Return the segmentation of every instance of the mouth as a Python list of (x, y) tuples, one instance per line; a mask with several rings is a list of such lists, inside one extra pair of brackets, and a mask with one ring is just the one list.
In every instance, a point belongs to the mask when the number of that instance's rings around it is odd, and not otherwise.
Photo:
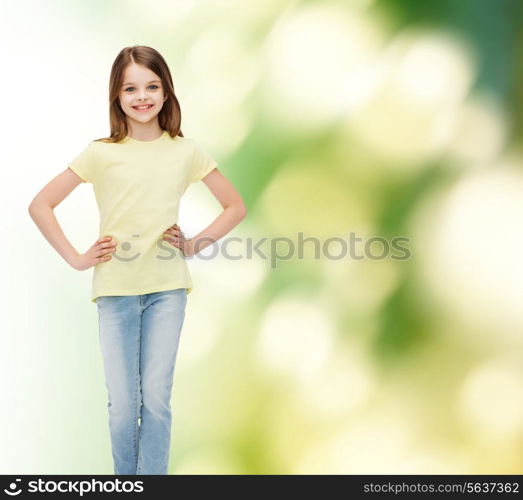
[(138, 106), (132, 106), (132, 108), (138, 112), (146, 112), (152, 108), (153, 106), (151, 103), (150, 105)]

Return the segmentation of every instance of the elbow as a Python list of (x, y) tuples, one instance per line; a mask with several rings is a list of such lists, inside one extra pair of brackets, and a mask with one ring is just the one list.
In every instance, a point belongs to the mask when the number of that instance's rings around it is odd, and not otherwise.
[(28, 209), (28, 213), (32, 216), (33, 216), (35, 209), (35, 205), (34, 200), (29, 204)]
[(239, 204), (238, 209), (238, 210), (240, 221), (244, 219), (246, 217), (247, 213), (247, 209), (243, 201)]
[(228, 203), (222, 203), (223, 209), (231, 212), (238, 221), (238, 222), (242, 220), (246, 217), (247, 211), (245, 204), (242, 199), (237, 199), (232, 202)]
[[(28, 212), (30, 216), (34, 219), (34, 216), (39, 212), (40, 208), (44, 205), (35, 198), (29, 205), (28, 208)], [(49, 206), (49, 208), (54, 208), (48, 205), (46, 205), (44, 206)]]
[(33, 221), (35, 221), (37, 216), (37, 208), (35, 204), (33, 203), (31, 203), (28, 208), (28, 211), (29, 215)]
[(31, 202), (28, 207), (28, 211), (30, 215), (36, 211), (39, 204), (37, 197), (35, 197)]
[(36, 223), (37, 219), (37, 214), (35, 208), (34, 209), (33, 205), (29, 205), (28, 212), (30, 217), (32, 221)]

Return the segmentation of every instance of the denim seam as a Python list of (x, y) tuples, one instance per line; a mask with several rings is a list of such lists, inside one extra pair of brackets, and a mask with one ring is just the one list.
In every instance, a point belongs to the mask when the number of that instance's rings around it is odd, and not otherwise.
[(137, 465), (137, 473), (140, 466), (138, 462), (139, 458), (139, 451), (138, 447), (139, 443), (139, 436), (136, 435), (139, 434), (140, 430), (138, 426), (138, 395), (140, 380), (139, 380), (140, 344), (141, 339), (142, 319), (141, 296), (140, 298), (140, 326), (139, 333), (137, 341), (136, 358), (135, 370), (136, 376), (135, 384), (134, 405), (134, 409), (135, 413), (134, 420), (135, 429), (134, 438), (135, 445), (134, 447), (136, 455)]

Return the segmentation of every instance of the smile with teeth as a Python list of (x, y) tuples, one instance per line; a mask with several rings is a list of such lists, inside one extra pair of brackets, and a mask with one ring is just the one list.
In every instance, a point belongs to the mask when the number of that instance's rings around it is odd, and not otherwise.
[(144, 111), (149, 109), (154, 105), (150, 104), (149, 105), (133, 106), (133, 109), (140, 111)]

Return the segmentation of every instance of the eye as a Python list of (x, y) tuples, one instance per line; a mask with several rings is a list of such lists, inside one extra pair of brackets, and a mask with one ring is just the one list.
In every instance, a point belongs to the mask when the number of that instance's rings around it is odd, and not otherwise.
[[(158, 87), (159, 89), (159, 86), (154, 84), (153, 84), (149, 86), (149, 88), (154, 87), (157, 89)], [(132, 87), (128, 87), (123, 90), (126, 92), (130, 89), (134, 89), (134, 87), (130, 86)]]

